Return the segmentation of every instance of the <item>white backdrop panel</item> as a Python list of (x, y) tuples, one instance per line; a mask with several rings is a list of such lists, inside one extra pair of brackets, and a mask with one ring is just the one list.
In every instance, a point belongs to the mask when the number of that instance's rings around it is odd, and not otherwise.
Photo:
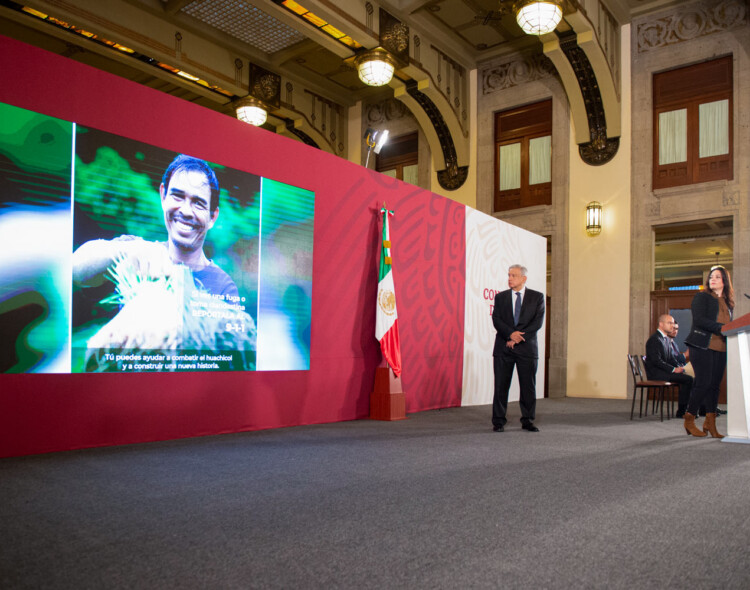
[[(492, 404), (494, 382), (492, 352), (496, 333), (492, 323), (491, 312), (495, 293), (507, 289), (507, 271), (511, 264), (520, 264), (528, 268), (527, 287), (546, 294), (547, 245), (544, 238), (466, 206), (466, 280), (464, 334), (464, 350), (462, 406)], [(544, 325), (538, 333), (540, 362), (537, 373), (537, 398), (543, 397), (545, 341), (545, 330)], [(509, 397), (509, 401), (517, 401), (519, 397), (517, 378), (514, 374)]]

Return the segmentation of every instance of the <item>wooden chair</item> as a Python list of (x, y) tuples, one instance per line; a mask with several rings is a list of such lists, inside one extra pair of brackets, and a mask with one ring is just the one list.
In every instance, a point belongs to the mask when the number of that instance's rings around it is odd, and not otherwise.
[[(675, 415), (674, 409), (675, 391), (679, 394), (679, 384), (671, 382), (664, 381), (664, 398), (662, 402), (668, 402), (667, 409), (667, 418), (669, 419)], [(648, 376), (646, 368), (646, 355), (641, 355), (637, 358), (641, 361), (641, 375), (646, 377), (648, 380)], [(652, 407), (652, 413), (656, 414), (657, 398), (658, 397), (654, 396)], [(667, 400), (667, 394), (669, 395)]]
[[(635, 399), (638, 391), (640, 388), (639, 418), (643, 416), (643, 406), (644, 390), (646, 393), (646, 415), (648, 415), (648, 392), (654, 391), (655, 395), (655, 402), (659, 404), (661, 421), (664, 419), (664, 402), (666, 389), (671, 389), (676, 384), (666, 381), (660, 381), (644, 379), (641, 367), (641, 359), (636, 355), (632, 355), (628, 354), (627, 356), (633, 378), (634, 387), (633, 392), (633, 399), (631, 407), (631, 420), (633, 420)], [(669, 406), (668, 408), (668, 419), (669, 417)]]

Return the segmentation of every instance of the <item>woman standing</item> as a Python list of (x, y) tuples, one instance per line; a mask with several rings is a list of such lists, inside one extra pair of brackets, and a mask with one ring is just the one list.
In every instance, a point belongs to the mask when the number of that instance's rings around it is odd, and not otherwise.
[[(688, 434), (699, 437), (704, 437), (709, 433), (716, 438), (724, 438), (716, 429), (716, 412), (719, 394), (719, 389), (727, 364), (726, 339), (721, 333), (722, 326), (731, 321), (734, 304), (734, 293), (729, 272), (721, 265), (712, 267), (706, 282), (705, 289), (695, 295), (691, 305), (692, 315), (692, 329), (685, 341), (690, 350), (690, 358), (695, 374), (694, 382), (684, 419), (684, 425)], [(706, 407), (706, 416), (701, 432), (695, 424), (695, 417), (701, 405)]]

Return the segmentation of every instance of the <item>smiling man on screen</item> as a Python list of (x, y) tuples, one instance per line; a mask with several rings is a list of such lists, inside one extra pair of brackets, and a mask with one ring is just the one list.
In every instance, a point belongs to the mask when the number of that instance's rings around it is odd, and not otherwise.
[(73, 279), (75, 284), (84, 287), (101, 285), (104, 281), (106, 272), (118, 263), (126, 262), (141, 276), (152, 278), (172, 275), (176, 270), (172, 267), (182, 265), (190, 269), (196, 287), (214, 295), (238, 297), (238, 289), (231, 277), (205, 256), (203, 248), (207, 233), (216, 222), (219, 212), (219, 187), (215, 173), (205, 161), (182, 154), (176, 157), (165, 171), (159, 191), (168, 237), (167, 242), (150, 242), (135, 236), (126, 235), (110, 240), (91, 240), (81, 245), (73, 254)]
[[(86, 338), (85, 371), (131, 370), (111, 361), (113, 352), (144, 351), (161, 354), (167, 351), (236, 351), (230, 358), (232, 368), (254, 368), (254, 355), (245, 353), (255, 351), (257, 329), (232, 278), (204, 253), (205, 238), (219, 216), (219, 188), (216, 176), (207, 162), (185, 155), (178, 155), (164, 173), (159, 189), (160, 202), (167, 234), (167, 241), (150, 241), (126, 234), (110, 240), (97, 239), (84, 242), (73, 254), (73, 282), (80, 290), (101, 285), (108, 279), (115, 285), (114, 293), (99, 301), (98, 306), (117, 307), (117, 313)], [(227, 369), (231, 365), (223, 363), (214, 368)], [(91, 323), (95, 326), (99, 318), (94, 318)]]

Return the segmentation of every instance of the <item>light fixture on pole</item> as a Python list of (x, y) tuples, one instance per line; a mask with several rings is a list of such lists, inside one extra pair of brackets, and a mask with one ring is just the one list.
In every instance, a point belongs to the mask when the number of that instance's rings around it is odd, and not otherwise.
[(373, 152), (377, 155), (388, 140), (389, 131), (385, 130), (379, 131), (368, 128), (364, 136), (366, 145), (368, 146), (368, 149), (365, 167), (368, 167), (370, 154)]
[(355, 57), (354, 62), (357, 69), (360, 80), (370, 86), (382, 86), (388, 83), (392, 79), (396, 63), (392, 56), (384, 49), (380, 47), (366, 51)]
[(601, 233), (602, 225), (602, 206), (599, 202), (593, 201), (588, 203), (586, 209), (586, 231), (589, 236), (596, 236)]
[(241, 99), (235, 103), (235, 111), (238, 119), (246, 123), (256, 126), (261, 126), (266, 122), (267, 116), (267, 111), (263, 106), (262, 102), (253, 97), (248, 96)]
[(560, 0), (520, 0), (515, 6), (517, 23), (525, 33), (532, 35), (542, 35), (554, 31), (561, 19), (563, 14)]

